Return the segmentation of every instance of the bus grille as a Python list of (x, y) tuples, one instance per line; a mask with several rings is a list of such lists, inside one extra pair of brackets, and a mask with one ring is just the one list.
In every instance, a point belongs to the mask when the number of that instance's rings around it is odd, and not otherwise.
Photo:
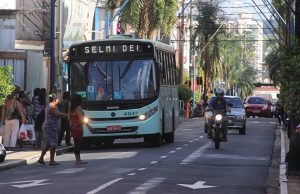
[(120, 120), (133, 120), (139, 118), (137, 117), (118, 117), (114, 118), (88, 118), (92, 121), (105, 121)]
[(91, 133), (94, 134), (106, 134), (121, 133), (136, 132), (138, 128), (137, 126), (129, 127), (122, 127), (120, 131), (107, 131), (107, 129), (105, 128), (91, 128), (90, 126), (88, 127)]

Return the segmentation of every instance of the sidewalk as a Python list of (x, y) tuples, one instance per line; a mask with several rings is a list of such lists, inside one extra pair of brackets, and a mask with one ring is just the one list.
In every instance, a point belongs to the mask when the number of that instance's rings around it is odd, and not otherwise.
[[(19, 150), (21, 151), (7, 151), (6, 153), (6, 157), (3, 163), (0, 163), (0, 172), (4, 170), (10, 169), (16, 167), (23, 165), (35, 163), (38, 159), (41, 153), (41, 150), (34, 150), (32, 147), (32, 145), (24, 145), (22, 149)], [(67, 147), (69, 146), (59, 146), (56, 151), (56, 155), (60, 155), (73, 150), (73, 146)], [(45, 157), (49, 157), (49, 152), (46, 153)], [(61, 144), (65, 145), (64, 143)]]
[(299, 194), (300, 192), (300, 177), (294, 176), (287, 176), (287, 164), (285, 161), (285, 156), (289, 149), (289, 139), (287, 135), (287, 131), (285, 131), (281, 128), (283, 127), (279, 127), (281, 134), (281, 156), (279, 169), (280, 171), (279, 179), (280, 183), (280, 194)]

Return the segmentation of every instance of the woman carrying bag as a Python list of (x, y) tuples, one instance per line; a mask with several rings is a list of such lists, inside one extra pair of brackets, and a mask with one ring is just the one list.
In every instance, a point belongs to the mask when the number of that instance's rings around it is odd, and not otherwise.
[(22, 105), (16, 100), (16, 96), (14, 92), (12, 94), (8, 96), (4, 104), (2, 111), (2, 123), (5, 127), (3, 138), (3, 144), (7, 151), (12, 151), (16, 146), (18, 135), (20, 123), (20, 118), (22, 124), (26, 123), (26, 119), (25, 116), (22, 111)]

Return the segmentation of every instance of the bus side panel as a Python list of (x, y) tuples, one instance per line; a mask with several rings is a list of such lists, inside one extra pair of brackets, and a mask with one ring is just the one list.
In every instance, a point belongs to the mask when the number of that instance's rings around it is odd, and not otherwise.
[(179, 110), (178, 105), (179, 107), (178, 100), (178, 95), (177, 86), (161, 86), (160, 90), (160, 94), (159, 99), (161, 103), (160, 104), (161, 108), (164, 112), (163, 111), (164, 119), (164, 131), (165, 133), (169, 133), (176, 129), (178, 125), (179, 117)]

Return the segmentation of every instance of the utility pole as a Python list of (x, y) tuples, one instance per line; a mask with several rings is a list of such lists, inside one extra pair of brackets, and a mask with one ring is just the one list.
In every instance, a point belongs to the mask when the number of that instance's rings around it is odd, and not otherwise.
[(57, 0), (51, 0), (51, 4), (50, 15), (51, 13), (50, 20), (51, 20), (50, 23), (50, 92), (54, 92), (55, 80), (55, 45), (55, 1)]
[(180, 26), (179, 31), (179, 69), (178, 84), (181, 85), (183, 84), (183, 55), (184, 39), (184, 16), (185, 2), (186, 1), (182, 0), (182, 10)]
[(196, 44), (192, 44), (192, 40), (193, 28), (193, 15), (192, 11), (193, 5), (191, 2), (190, 7), (190, 62), (192, 66), (192, 74), (190, 75), (191, 79), (191, 85), (193, 94), (192, 107), (195, 107), (195, 75), (196, 71), (195, 64), (195, 60), (194, 45)]

